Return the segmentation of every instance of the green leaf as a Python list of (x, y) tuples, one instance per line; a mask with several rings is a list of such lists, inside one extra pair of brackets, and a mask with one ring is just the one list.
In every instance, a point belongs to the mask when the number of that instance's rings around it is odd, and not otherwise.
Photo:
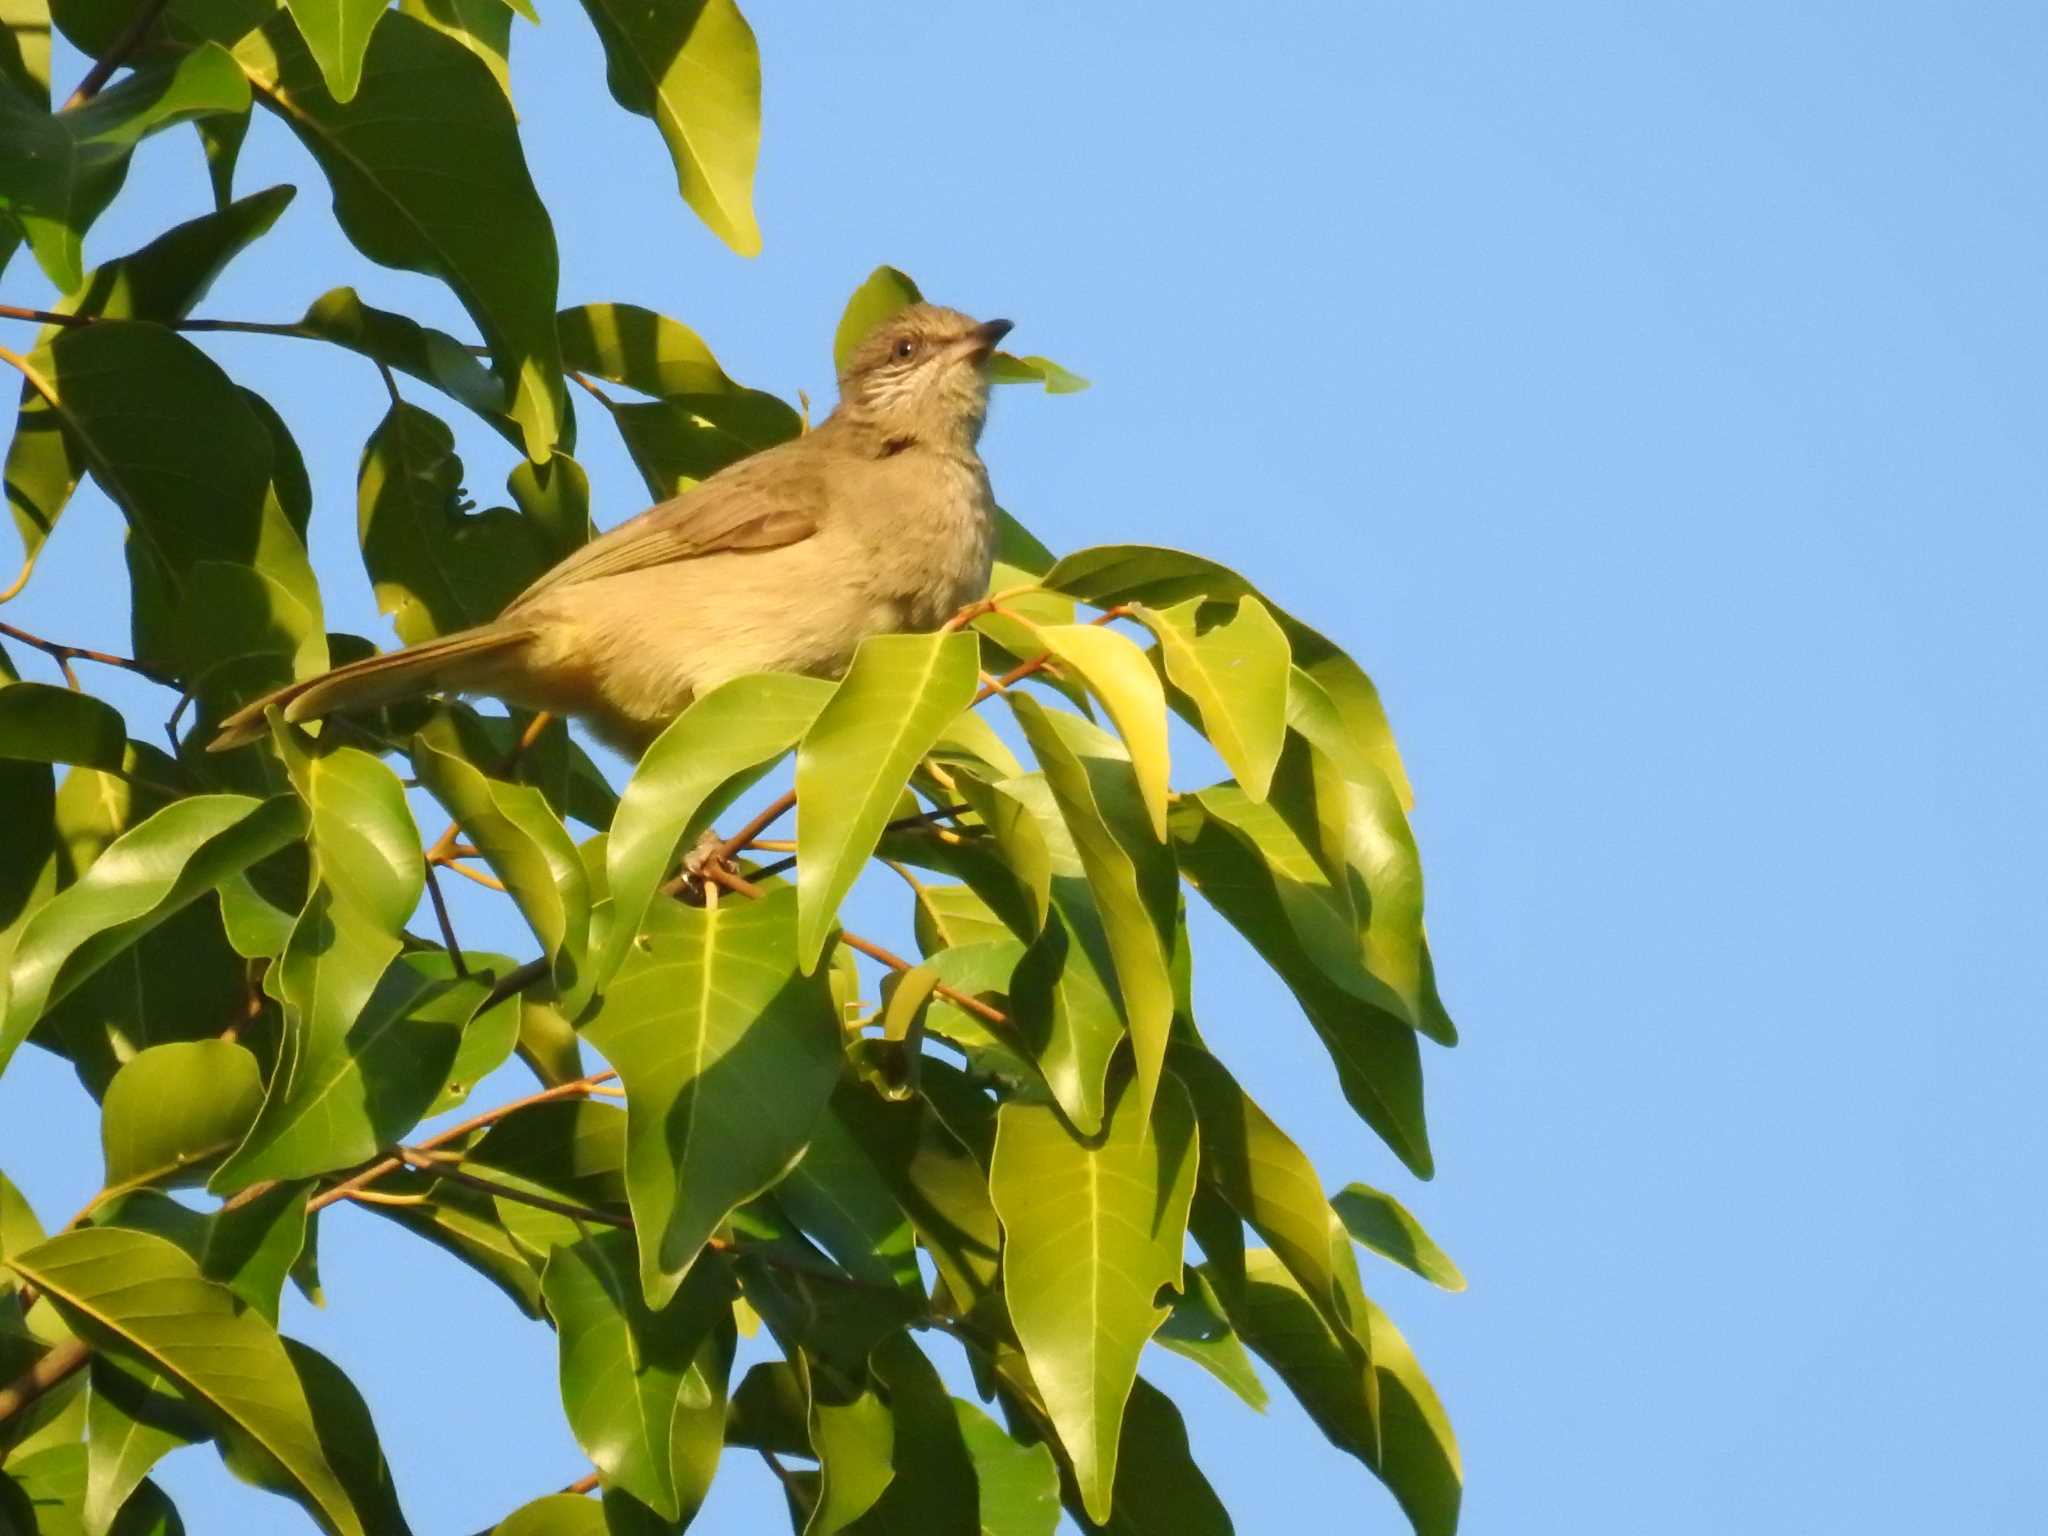
[(611, 1104), (586, 1099), (549, 1101), (529, 1106), (499, 1119), (465, 1157), (465, 1165), (493, 1180), (597, 1209), (622, 1211), (627, 1203), (625, 1176), (626, 1113)]
[(1144, 1099), (1126, 1085), (1097, 1145), (1079, 1142), (1051, 1108), (1012, 1101), (1001, 1108), (989, 1188), (1004, 1230), (1003, 1273), (1010, 1313), (1034, 1378), (1071, 1461), (1086, 1510), (1097, 1522), (1109, 1519), (1116, 1468), (1119, 1427), (1144, 1345), (1168, 1314), (1154, 1300), (1161, 1287), (1180, 1287), (1184, 1233), (1196, 1175), (1197, 1137), (1193, 1113), (1177, 1085), (1162, 1085), (1147, 1120)]
[(1288, 688), (1292, 659), (1286, 635), (1255, 595), (1245, 594), (1228, 620), (1204, 622), (1206, 605), (1197, 598), (1161, 610), (1138, 605), (1133, 613), (1158, 639), (1167, 679), (1191, 699), (1199, 712), (1203, 731), (1245, 792), (1254, 801), (1264, 801), (1286, 737)]
[(1058, 625), (1038, 627), (1036, 634), (1044, 649), (1079, 676), (1103, 703), (1122, 738), (1156, 840), (1165, 842), (1167, 806), (1170, 785), (1165, 696), (1158, 677), (1137, 646), (1126, 635), (1095, 625)]
[(509, 101), (511, 97), (508, 63), (513, 9), (501, 0), (400, 0), (399, 10), (455, 40), (485, 63)]
[[(1224, 601), (1258, 593), (1242, 576), (1199, 556), (1152, 546), (1103, 546), (1073, 553), (1061, 559), (1044, 578), (1046, 585), (1100, 607), (1133, 602), (1161, 608), (1194, 597)], [(1325, 637), (1261, 596), (1261, 600), (1287, 636), (1296, 663), (1327, 691), (1349, 736), (1386, 776), (1404, 810), (1412, 804), (1412, 793), (1375, 686), (1360, 667)]]
[(126, 732), (121, 716), (110, 706), (88, 694), (32, 682), (14, 682), (0, 685), (0, 758), (29, 762), (78, 764), (119, 773), (123, 767)]
[(1022, 1445), (974, 1405), (956, 1398), (953, 1402), (961, 1437), (974, 1466), (978, 1490), (981, 1536), (1052, 1536), (1060, 1515), (1058, 1466), (1046, 1445)]
[[(184, 1536), (184, 1526), (174, 1507), (158, 1486), (151, 1482), (140, 1483), (115, 1517), (98, 1526), (85, 1520), (86, 1501), (90, 1492), (87, 1480), (87, 1448), (79, 1444), (51, 1445), (26, 1456), (17, 1450), (8, 1464), (8, 1473), (27, 1496), (34, 1522), (25, 1531), (47, 1536), (95, 1536), (107, 1531), (112, 1536)], [(0, 1520), (7, 1514), (4, 1505), (0, 1505)]]
[(722, 1264), (698, 1264), (674, 1297), (655, 1311), (639, 1295), (632, 1235), (607, 1231), (555, 1250), (543, 1278), (544, 1296), (560, 1336), (561, 1388), (566, 1415), (579, 1444), (608, 1480), (672, 1522), (687, 1522), (707, 1494), (722, 1449), (727, 1381), (736, 1345), (731, 1306), (736, 1289)]
[(42, 1241), (45, 1233), (30, 1204), (4, 1173), (0, 1173), (0, 1300), (12, 1294), (17, 1284), (14, 1274), (4, 1267), (13, 1256)]
[(1296, 938), (1275, 888), (1275, 873), (1253, 849), (1195, 799), (1177, 806), (1172, 828), (1183, 874), (1229, 923), (1247, 938), (1292, 990), (1337, 1067), (1340, 1085), (1350, 1105), (1420, 1179), (1434, 1172), (1423, 1108), (1420, 1058), (1415, 1032), (1396, 1015), (1364, 1003), (1327, 979)]
[(508, 1230), (491, 1196), (465, 1186), (405, 1171), (380, 1179), (378, 1189), (403, 1198), (404, 1203), (373, 1202), (367, 1209), (446, 1251), (491, 1282), (528, 1317), (542, 1316), (540, 1275), (532, 1257)]
[(1178, 896), (1172, 851), (1155, 840), (1130, 760), (1114, 739), (1075, 715), (1046, 709), (1029, 695), (1013, 692), (1007, 697), (1040, 763), (1062, 818), (1074, 842), (1105, 931), (1133, 1047), (1140, 1109), (1149, 1105), (1158, 1083), (1175, 1008), (1169, 961)]
[(834, 691), (831, 682), (772, 672), (734, 678), (696, 699), (647, 749), (620, 799), (607, 847), (607, 877), (611, 898), (610, 916), (598, 947), (597, 985), (605, 986), (625, 959), (681, 846), (686, 846), (803, 736)]
[(168, 1452), (206, 1437), (209, 1427), (201, 1414), (175, 1393), (167, 1378), (155, 1373), (142, 1375), (102, 1354), (90, 1361), (83, 1488), (78, 1507), (80, 1529), (89, 1536), (124, 1530), (119, 1518), (153, 1466)]
[(242, 795), (207, 795), (178, 800), (113, 842), (83, 878), (41, 907), (22, 931), (14, 954), (4, 1020), (0, 1020), (0, 1069), (36, 1020), (119, 953), (224, 878), (248, 867), (296, 838), (305, 826), (301, 807), (285, 796), (265, 803)]
[[(64, 331), (28, 359), (33, 376), (97, 481), (127, 517), (132, 533), (126, 552), (136, 589), (133, 616), (136, 655), (201, 681), (211, 703), (223, 685), (199, 675), (274, 634), (267, 648), (283, 658), (280, 677), (267, 670), (249, 680), (260, 687), (290, 680), (294, 657), (322, 666), (325, 656), (318, 593), (302, 540), (272, 488), (275, 452), (269, 427), (215, 363), (184, 339), (155, 324), (105, 321)], [(279, 591), (275, 602), (242, 597), (252, 583), (267, 583)]]
[(700, 909), (664, 901), (649, 911), (642, 936), (583, 1032), (620, 1073), (628, 1103), (628, 1186), (640, 1243), (642, 1283), (651, 1306), (667, 1302), (714, 1231), (734, 1208), (776, 1182), (800, 1157), (841, 1067), (840, 1031), (822, 971), (803, 976), (795, 963), (795, 893), (784, 887), (755, 902), (728, 898)]
[(630, 4), (623, 0), (583, 0), (606, 52), (609, 88), (620, 106), (654, 120), (675, 162), (681, 195), (711, 230), (742, 256), (758, 255), (762, 242), (752, 206), (752, 185), (760, 135), (760, 66), (753, 32), (732, 0), (669, 0), (660, 4)]
[(906, 307), (922, 301), (922, 294), (913, 280), (896, 268), (883, 265), (877, 267), (851, 296), (835, 332), (834, 345), (835, 370), (843, 375), (855, 350), (874, 328)]
[(387, 0), (284, 0), (306, 44), (316, 60), (330, 95), (338, 104), (350, 101), (356, 94), (373, 29), (387, 5)]
[(893, 1475), (878, 1501), (847, 1529), (858, 1536), (894, 1536), (898, 1533), (964, 1533), (978, 1531), (981, 1504), (975, 1466), (954, 1404), (933, 1367), (908, 1334), (896, 1331), (876, 1346), (871, 1363), (872, 1372), (887, 1391), (894, 1423), (891, 1454)]
[(47, 0), (0, 0), (0, 80), (25, 98), (46, 109), (50, 106), (50, 18)]
[(608, 1529), (603, 1505), (589, 1498), (568, 1494), (551, 1494), (526, 1504), (493, 1528), (491, 1536), (607, 1536)]
[(134, 145), (144, 136), (177, 122), (212, 113), (246, 113), (250, 90), (224, 51), (209, 44), (175, 60), (143, 63), (132, 75), (76, 108), (55, 114), (11, 92), (0, 91), (0, 133), (14, 148), (0, 171), (0, 214), (23, 232), (45, 273), (61, 292), (70, 293), (83, 282), (83, 235), (120, 189)]
[[(462, 1027), (461, 1041), (438, 1093), (421, 1118), (431, 1118), (463, 1104), (477, 1085), (511, 1057), (519, 1042), (521, 1018), (520, 1000), (516, 997), (503, 998), (486, 1010), (479, 1012), (488, 994), (476, 998)], [(479, 989), (515, 968), (509, 956), (466, 951), (465, 958), (471, 968), (472, 986)], [(449, 980), (454, 976), (452, 957), (427, 953), (414, 956), (415, 963), (434, 974), (445, 964)], [(465, 1003), (469, 1002), (469, 988), (450, 988), (451, 994), (461, 994)]]
[(805, 1156), (774, 1189), (773, 1200), (848, 1273), (863, 1284), (898, 1287), (922, 1297), (923, 1289), (914, 1255), (912, 1228), (889, 1188), (839, 1116), (827, 1114), (817, 1119)]
[(1114, 1515), (1100, 1526), (1084, 1521), (1084, 1528), (1112, 1536), (1231, 1536), (1233, 1528), (1226, 1510), (1191, 1455), (1183, 1421), (1171, 1398), (1141, 1377), (1136, 1380), (1127, 1409), (1118, 1465)]
[(418, 778), (452, 816), (505, 887), (549, 959), (561, 1005), (573, 1018), (589, 994), (587, 959), (590, 902), (586, 877), (576, 847), (538, 789), (489, 778), (461, 755), (451, 727), (436, 721), (414, 738), (411, 757)]
[(171, 1187), (202, 1182), (213, 1161), (233, 1148), (247, 1131), (263, 1101), (263, 1083), (255, 1056), (238, 1044), (216, 1039), (152, 1045), (129, 1060), (113, 1077), (102, 1104), (101, 1128), (106, 1190), (156, 1184)]
[(291, 26), (276, 19), (238, 42), (235, 55), (265, 104), (285, 118), (317, 160), (334, 188), (336, 217), (346, 235), (370, 260), (445, 280), (480, 327), (532, 459), (545, 462), (561, 433), (565, 404), (555, 328), (557, 253), (549, 218), (528, 174), (511, 108), (488, 67), (463, 45), (405, 14), (385, 13), (371, 34), (360, 91), (343, 105), (325, 91), (313, 60)]
[(1263, 1412), (1269, 1401), (1267, 1391), (1253, 1368), (1242, 1341), (1231, 1327), (1210, 1280), (1199, 1271), (1188, 1271), (1186, 1292), (1177, 1299), (1169, 1316), (1153, 1339), (1157, 1344), (1197, 1364), (1254, 1409)]
[(1370, 1341), (1362, 1319), (1365, 1299), (1350, 1243), (1323, 1193), (1322, 1182), (1309, 1158), (1254, 1102), (1219, 1061), (1197, 1047), (1176, 1042), (1169, 1055), (1170, 1070), (1189, 1092), (1201, 1130), (1201, 1180), (1271, 1245), (1347, 1350), (1363, 1362)]
[(1273, 804), (1340, 889), (1350, 894), (1351, 926), (1363, 946), (1363, 961), (1373, 977), (1392, 991), (1400, 1010), (1412, 1025), (1443, 1045), (1455, 1045), (1458, 1034), (1438, 995), (1423, 920), (1423, 883), (1417, 848), (1404, 811), (1389, 782), (1346, 736), (1327, 693), (1297, 670), (1290, 692), (1290, 722), (1294, 731), (1276, 776)]
[(304, 1388), (279, 1336), (225, 1287), (203, 1278), (192, 1258), (163, 1238), (114, 1228), (82, 1228), (62, 1234), (10, 1260), (15, 1269), (52, 1300), (72, 1324), (106, 1347), (145, 1367), (166, 1374), (265, 1449), (337, 1530), (348, 1536), (368, 1536), (368, 1529), (328, 1457)]
[[(1248, 1344), (1275, 1369), (1330, 1441), (1368, 1465), (1386, 1484), (1408, 1516), (1418, 1536), (1454, 1536), (1462, 1494), (1462, 1462), (1449, 1422), (1405, 1340), (1380, 1310), (1367, 1302), (1371, 1363), (1363, 1367), (1343, 1349), (1276, 1255), (1259, 1249), (1246, 1255), (1248, 1281), (1241, 1302), (1233, 1302), (1233, 1320)], [(1377, 1438), (1364, 1373), (1373, 1372), (1379, 1409)]]
[(978, 652), (972, 635), (957, 633), (873, 635), (861, 643), (843, 679), (804, 736), (797, 753), (799, 955), (804, 970), (814, 969), (837, 918), (839, 906), (872, 853), (913, 769), (936, 742), (945, 725), (970, 705), (978, 684)]
[(805, 1367), (802, 1373), (808, 1384), (807, 1428), (809, 1444), (819, 1463), (819, 1492), (803, 1536), (836, 1536), (876, 1504), (894, 1477), (895, 1420), (891, 1410), (874, 1392), (864, 1390), (835, 1402), (819, 1391), (818, 1373)]
[(499, 380), (461, 343), (443, 331), (420, 324), (407, 316), (364, 304), (353, 288), (338, 286), (312, 301), (298, 327), (312, 336), (350, 349), (435, 387), (517, 441), (517, 428), (505, 415), (505, 391)]
[(358, 476), (358, 527), (365, 567), (372, 580), (380, 610), (391, 615), (400, 638), (410, 645), (489, 621), (554, 561), (537, 528), (521, 515), (504, 507), (474, 513), (464, 510), (463, 467), (447, 424), (423, 409), (403, 402), (392, 405), (366, 444)]
[(1349, 1234), (1361, 1244), (1447, 1291), (1465, 1291), (1467, 1282), (1455, 1264), (1427, 1234), (1413, 1215), (1393, 1196), (1360, 1183), (1353, 1183), (1332, 1197), (1332, 1205)]
[(989, 374), (992, 382), (999, 384), (1022, 383), (1041, 383), (1047, 393), (1055, 395), (1080, 392), (1090, 387), (1090, 381), (1068, 370), (1052, 360), (1039, 355), (1019, 356), (997, 351), (990, 359)]
[(748, 389), (721, 394), (681, 395), (644, 403), (605, 403), (653, 499), (665, 500), (754, 453), (799, 436), (803, 420), (788, 404), (772, 394)]
[(562, 310), (556, 318), (566, 367), (576, 372), (616, 382), (655, 398), (732, 393), (740, 389), (723, 371), (709, 347), (687, 326), (655, 311), (627, 303), (591, 303)]

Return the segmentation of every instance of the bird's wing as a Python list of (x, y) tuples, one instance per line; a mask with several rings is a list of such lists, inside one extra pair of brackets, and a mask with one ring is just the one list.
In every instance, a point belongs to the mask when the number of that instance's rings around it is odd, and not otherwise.
[(812, 536), (819, 526), (825, 499), (822, 478), (771, 452), (745, 461), (645, 511), (594, 540), (544, 573), (505, 609), (508, 615), (544, 594), (621, 573), (725, 552), (765, 550), (791, 545)]

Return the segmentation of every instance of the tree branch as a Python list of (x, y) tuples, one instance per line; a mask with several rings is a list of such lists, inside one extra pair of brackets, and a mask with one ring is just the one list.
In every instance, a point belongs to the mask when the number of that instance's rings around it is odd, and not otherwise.
[(95, 62), (63, 105), (63, 110), (69, 110), (91, 99), (103, 88), (116, 70), (124, 64), (167, 7), (169, 0), (143, 0), (142, 4), (102, 57)]

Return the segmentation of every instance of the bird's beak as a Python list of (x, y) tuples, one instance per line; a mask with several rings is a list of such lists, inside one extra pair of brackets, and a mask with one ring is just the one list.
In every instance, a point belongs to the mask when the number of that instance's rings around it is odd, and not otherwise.
[(977, 361), (986, 360), (1000, 342), (1013, 328), (1013, 323), (1006, 319), (995, 319), (983, 323), (968, 333), (969, 350)]

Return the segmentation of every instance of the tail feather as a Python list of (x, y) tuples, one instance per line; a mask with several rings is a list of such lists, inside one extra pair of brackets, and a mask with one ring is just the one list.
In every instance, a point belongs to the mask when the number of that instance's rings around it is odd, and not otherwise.
[(357, 661), (283, 687), (247, 705), (225, 718), (208, 751), (220, 752), (246, 743), (264, 734), (267, 709), (281, 705), (286, 719), (294, 722), (317, 718), (342, 710), (374, 707), (456, 682), (449, 674), (451, 664), (515, 648), (533, 638), (529, 629), (485, 626)]

